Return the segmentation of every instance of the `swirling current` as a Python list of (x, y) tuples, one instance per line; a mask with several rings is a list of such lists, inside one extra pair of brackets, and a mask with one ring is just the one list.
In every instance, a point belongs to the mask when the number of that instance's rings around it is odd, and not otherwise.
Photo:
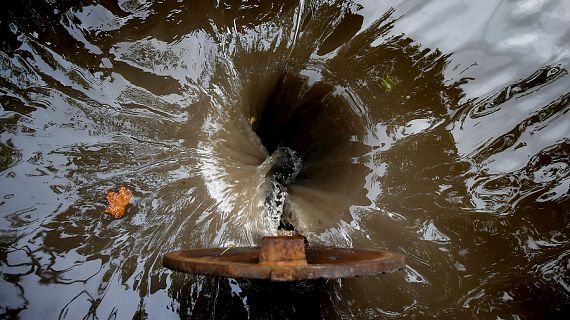
[[(3, 3), (0, 26), (0, 315), (5, 318), (189, 319), (288, 318), (365, 319), (399, 318), (520, 319), (562, 317), (570, 312), (570, 4), (565, 0), (413, 1), (319, 0), (278, 1), (234, 0), (182, 1), (121, 0), (114, 1), (16, 0)], [(406, 255), (406, 269), (380, 277), (272, 286), (241, 280), (187, 275), (164, 269), (160, 260), (166, 252), (188, 248), (255, 245), (263, 235), (275, 234), (279, 228), (299, 230), (314, 244), (383, 249)], [(135, 195), (122, 220), (105, 214), (105, 191), (128, 187)]]

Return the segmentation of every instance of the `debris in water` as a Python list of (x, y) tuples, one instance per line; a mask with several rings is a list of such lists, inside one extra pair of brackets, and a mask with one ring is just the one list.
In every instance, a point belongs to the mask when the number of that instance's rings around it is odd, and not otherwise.
[(394, 80), (390, 75), (386, 75), (381, 81), (381, 85), (385, 92), (387, 93), (391, 92), (394, 87), (396, 84)]
[(105, 211), (110, 214), (116, 218), (121, 218), (124, 216), (126, 207), (129, 203), (133, 193), (123, 186), (121, 186), (118, 193), (110, 191), (106, 192), (106, 197), (109, 202), (109, 206)]

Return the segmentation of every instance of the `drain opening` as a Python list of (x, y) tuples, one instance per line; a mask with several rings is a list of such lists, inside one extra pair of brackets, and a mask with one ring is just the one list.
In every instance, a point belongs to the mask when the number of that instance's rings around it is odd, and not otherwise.
[(288, 194), (287, 190), (287, 186), (295, 181), (302, 168), (302, 162), (297, 152), (287, 147), (280, 147), (271, 154), (272, 166), (268, 174), (271, 181), (271, 185), (264, 203), (265, 210), (277, 230), (292, 231), (296, 230), (293, 224), (293, 214), (292, 209), (287, 199)]
[(254, 129), (270, 155), (271, 168), (267, 176), (272, 182), (264, 204), (266, 212), (277, 230), (296, 231), (296, 217), (288, 199), (290, 186), (301, 185), (321, 180), (323, 176), (330, 175), (332, 171), (335, 176), (327, 188), (334, 188), (338, 183), (339, 187), (350, 173), (352, 161), (351, 146), (351, 138), (355, 133), (355, 116), (351, 109), (343, 99), (333, 94), (335, 87), (322, 82), (308, 85), (308, 79), (286, 73), (275, 87), (260, 111), (252, 116), (259, 121), (254, 124)]

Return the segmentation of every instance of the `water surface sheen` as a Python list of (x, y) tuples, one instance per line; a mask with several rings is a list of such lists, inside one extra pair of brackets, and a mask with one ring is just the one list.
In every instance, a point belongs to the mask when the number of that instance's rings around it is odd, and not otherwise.
[[(72, 1), (17, 1), (3, 2), (0, 29), (0, 315), (30, 319), (81, 318), (332, 318), (355, 319), (392, 318), (549, 318), (570, 312), (570, 81), (570, 7), (566, 0), (484, 1), (223, 1)], [(408, 264), (403, 271), (374, 278), (266, 287), (256, 282), (188, 276), (161, 268), (162, 254), (183, 248), (257, 244), (261, 236), (274, 233), (280, 228), (300, 230), (312, 243), (388, 250), (406, 254)], [(134, 198), (122, 220), (105, 214), (105, 192), (123, 185), (133, 191)]]

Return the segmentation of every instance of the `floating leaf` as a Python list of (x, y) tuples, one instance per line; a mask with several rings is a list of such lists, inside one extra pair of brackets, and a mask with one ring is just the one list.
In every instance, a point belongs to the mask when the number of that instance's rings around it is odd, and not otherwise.
[(106, 197), (109, 202), (109, 206), (105, 211), (110, 214), (116, 218), (120, 218), (124, 216), (126, 207), (129, 203), (132, 196), (132, 194), (128, 189), (123, 186), (121, 186), (118, 193), (110, 191), (106, 193)]
[(394, 80), (390, 75), (386, 75), (381, 81), (381, 85), (385, 92), (388, 93), (393, 89), (396, 84)]

